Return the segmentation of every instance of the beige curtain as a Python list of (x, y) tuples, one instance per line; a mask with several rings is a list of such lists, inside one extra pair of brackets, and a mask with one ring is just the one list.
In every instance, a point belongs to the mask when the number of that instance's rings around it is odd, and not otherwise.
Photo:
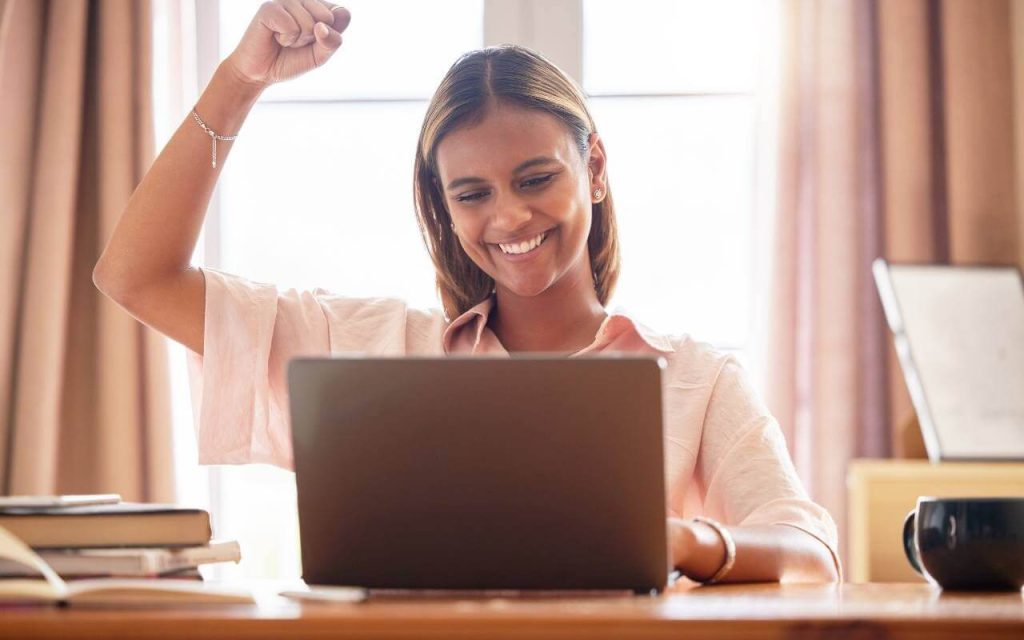
[(784, 425), (797, 466), (816, 499), (829, 508), (845, 533), (846, 465), (852, 457), (923, 456), (919, 432), (900, 425), (913, 425), (913, 412), (893, 352), (870, 272), (870, 262), (879, 255), (900, 262), (1015, 264), (1024, 262), (1024, 248), (1018, 240), (1024, 220), (1016, 201), (1014, 123), (1013, 64), (1012, 0), (785, 0), (782, 4), (782, 54), (776, 218), (768, 385), (767, 400)]
[(0, 4), (0, 118), (5, 132), (0, 137), (0, 420), (0, 488), (6, 494), (120, 492), (129, 500), (173, 500), (172, 442), (164, 340), (138, 324), (95, 290), (90, 273), (127, 199), (152, 159), (150, 3), (130, 0), (6, 0)]

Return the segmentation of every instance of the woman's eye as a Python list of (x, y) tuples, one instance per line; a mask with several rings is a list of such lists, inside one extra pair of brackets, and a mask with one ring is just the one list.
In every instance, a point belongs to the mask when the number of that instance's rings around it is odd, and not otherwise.
[[(545, 176), (541, 176), (523, 181), (520, 186), (524, 188), (530, 188), (542, 185), (552, 180), (555, 174), (550, 174)], [(455, 197), (458, 202), (472, 202), (480, 199), (486, 196), (489, 192), (484, 191), (480, 192), (475, 192)]]
[(487, 194), (484, 192), (474, 192), (476, 193), (467, 194), (457, 197), (457, 201), (462, 202), (469, 202), (477, 200)]
[(548, 174), (550, 175), (529, 179), (522, 183), (522, 187), (529, 187), (538, 186), (545, 183), (549, 182), (554, 176), (554, 174)]

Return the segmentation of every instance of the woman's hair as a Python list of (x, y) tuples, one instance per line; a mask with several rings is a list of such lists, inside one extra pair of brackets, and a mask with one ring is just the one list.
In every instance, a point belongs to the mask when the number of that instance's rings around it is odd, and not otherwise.
[[(494, 289), (494, 280), (476, 265), (462, 248), (451, 227), (452, 221), (446, 206), (436, 159), (437, 148), (443, 137), (457, 128), (482, 122), (488, 110), (500, 103), (542, 111), (556, 117), (566, 125), (584, 162), (589, 150), (589, 137), (595, 127), (581, 91), (570, 77), (537, 53), (520, 46), (502, 45), (473, 51), (461, 56), (447, 72), (430, 102), (419, 136), (414, 169), (414, 195), (417, 218), (427, 250), (435, 266), (437, 287), (447, 319), (452, 320), (487, 297)], [(592, 221), (588, 244), (597, 295), (601, 304), (606, 306), (617, 281), (620, 267), (617, 228), (611, 191), (606, 182), (604, 199), (592, 206)]]

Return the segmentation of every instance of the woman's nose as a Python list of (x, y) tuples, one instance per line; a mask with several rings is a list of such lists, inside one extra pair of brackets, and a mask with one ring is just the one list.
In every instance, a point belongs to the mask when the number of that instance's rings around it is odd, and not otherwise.
[(520, 229), (532, 219), (532, 212), (525, 200), (512, 193), (506, 193), (496, 197), (492, 225), (504, 231), (511, 231)]

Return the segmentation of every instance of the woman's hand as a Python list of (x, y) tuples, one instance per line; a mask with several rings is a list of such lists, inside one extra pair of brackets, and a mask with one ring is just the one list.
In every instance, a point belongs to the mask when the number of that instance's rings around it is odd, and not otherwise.
[(263, 88), (274, 83), (294, 78), (324, 64), (340, 46), (342, 41), (341, 33), (347, 28), (352, 16), (347, 9), (319, 0), (275, 0), (261, 5), (238, 45), (225, 61), (241, 80), (257, 85)]

